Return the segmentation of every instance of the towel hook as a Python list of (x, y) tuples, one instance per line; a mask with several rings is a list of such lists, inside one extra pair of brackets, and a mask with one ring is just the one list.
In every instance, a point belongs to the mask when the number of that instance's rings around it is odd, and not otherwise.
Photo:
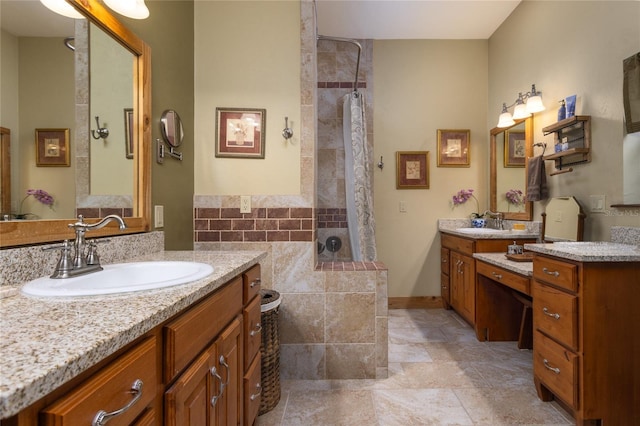
[(282, 136), (287, 140), (291, 138), (293, 135), (293, 131), (290, 127), (289, 129), (288, 121), (288, 117), (285, 117), (285, 127), (282, 132)]
[(92, 130), (92, 134), (93, 138), (97, 140), (103, 138), (101, 139), (106, 139), (109, 135), (109, 130), (105, 127), (100, 127), (99, 120), (99, 116), (95, 116), (95, 118), (97, 126), (97, 132), (96, 130)]
[(381, 155), (380, 160), (377, 164), (377, 167), (381, 170), (383, 170), (384, 165), (383, 161), (383, 157)]

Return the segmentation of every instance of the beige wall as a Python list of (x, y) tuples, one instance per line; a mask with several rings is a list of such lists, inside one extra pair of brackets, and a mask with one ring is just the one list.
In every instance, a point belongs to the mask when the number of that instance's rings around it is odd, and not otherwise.
[[(298, 4), (290, 1), (257, 1), (235, 2), (195, 2), (195, 193), (199, 195), (253, 195), (300, 194), (300, 38), (300, 10)], [(216, 107), (255, 108), (266, 108), (266, 136), (265, 159), (243, 159), (215, 158), (215, 129)], [(289, 117), (289, 124), (295, 133), (288, 142), (281, 135), (285, 122), (285, 116)]]
[[(194, 61), (194, 12), (193, 1), (151, 1), (146, 3), (150, 10), (150, 18), (145, 20), (137, 20), (122, 18), (123, 22), (150, 45), (152, 52), (152, 138), (154, 153), (152, 157), (152, 205), (164, 205), (164, 215), (165, 249), (170, 250), (187, 250), (193, 248), (193, 205), (194, 183)], [(161, 138), (159, 123), (162, 112), (168, 109), (175, 109), (183, 122), (185, 135), (182, 146), (177, 150), (183, 153), (183, 162), (166, 157), (163, 164), (158, 164), (155, 159), (156, 138)]]
[[(486, 40), (465, 41), (409, 40), (392, 41), (375, 41), (373, 55), (375, 112), (373, 117), (375, 138), (374, 159), (384, 158), (385, 166), (382, 172), (375, 167), (374, 188), (376, 231), (378, 258), (389, 267), (389, 297), (439, 295), (440, 253), (437, 219), (448, 217), (468, 217), (476, 208), (474, 202), (451, 210), (451, 197), (461, 189), (474, 189), (480, 202), (480, 211), (488, 209), (488, 132), (486, 126), (488, 44)], [(430, 151), (430, 189), (396, 190), (395, 151)], [(467, 168), (437, 168), (437, 129), (471, 129), (471, 166)], [(399, 202), (406, 202), (406, 213), (399, 212)]]
[[(585, 240), (609, 240), (611, 225), (640, 226), (640, 212), (636, 209), (610, 209), (609, 204), (621, 202), (623, 196), (622, 147), (623, 135), (622, 76), (622, 60), (640, 51), (640, 2), (623, 1), (579, 2), (523, 1), (489, 40), (489, 97), (487, 123), (489, 128), (496, 124), (502, 102), (514, 102), (518, 92), (529, 90), (533, 82), (541, 92), (547, 111), (536, 114), (534, 120), (534, 142), (547, 142), (549, 154), (553, 138), (542, 134), (542, 128), (554, 123), (557, 118), (558, 100), (575, 93), (578, 97), (576, 113), (592, 116), (592, 162), (574, 167), (574, 172), (547, 178), (551, 196), (574, 195), (587, 211)], [(589, 213), (589, 195), (606, 194), (607, 213)], [(534, 219), (539, 220), (546, 203), (540, 202), (534, 204)], [(547, 173), (553, 168), (553, 162), (547, 162)]]

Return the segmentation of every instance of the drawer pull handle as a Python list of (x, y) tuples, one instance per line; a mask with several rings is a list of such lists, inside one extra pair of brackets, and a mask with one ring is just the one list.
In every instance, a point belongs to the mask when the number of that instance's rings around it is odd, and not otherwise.
[(544, 307), (543, 309), (543, 313), (546, 315), (555, 319), (558, 320), (560, 319), (560, 314), (556, 313), (550, 313), (547, 307)]
[(492, 276), (493, 276), (498, 279), (502, 279), (502, 275), (500, 274), (496, 274), (495, 272), (491, 272)]
[(548, 360), (547, 359), (543, 359), (543, 363), (546, 368), (556, 374), (560, 374), (560, 369), (556, 367), (551, 367)]
[(260, 333), (262, 328), (261, 323), (256, 323), (256, 326), (254, 330), (251, 330), (250, 335), (252, 337), (255, 335)]
[(107, 423), (111, 419), (125, 412), (130, 408), (140, 399), (142, 395), (142, 391), (143, 383), (141, 379), (136, 379), (131, 387), (130, 392), (133, 396), (130, 402), (123, 407), (115, 411), (109, 413), (103, 410), (98, 411), (94, 418), (92, 422), (92, 426), (101, 426)]
[(256, 286), (261, 284), (261, 280), (262, 279), (258, 278), (256, 279), (250, 283), (250, 288), (254, 288)]
[(256, 386), (257, 390), (258, 388), (258, 393), (254, 394), (251, 394), (250, 399), (252, 401), (259, 397), (261, 395), (262, 389), (260, 383), (257, 383)]
[(447, 290), (449, 288), (446, 286), (442, 286), (443, 291), (444, 290)]
[(216, 379), (220, 382), (219, 390), (218, 394), (212, 397), (211, 400), (211, 406), (215, 406), (217, 402), (217, 400), (221, 397), (222, 393), (222, 380), (221, 376), (217, 373), (217, 370), (215, 366), (210, 369), (210, 374)]
[(219, 363), (226, 369), (227, 373), (227, 377), (226, 382), (223, 383), (221, 380), (220, 393), (221, 394), (229, 383), (230, 377), (231, 374), (229, 365), (227, 364), (223, 355), (221, 355), (219, 359)]
[(551, 271), (545, 267), (543, 267), (543, 272), (549, 275), (551, 275), (555, 277), (559, 277), (560, 273), (557, 271)]
[(442, 258), (442, 263), (447, 263), (447, 258)]

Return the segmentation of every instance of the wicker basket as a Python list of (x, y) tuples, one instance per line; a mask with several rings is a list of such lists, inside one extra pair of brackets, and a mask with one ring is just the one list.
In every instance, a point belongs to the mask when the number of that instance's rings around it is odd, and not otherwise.
[(278, 318), (279, 306), (281, 299), (279, 293), (273, 290), (261, 290), (261, 295), (262, 299), (261, 310), (262, 339), (261, 346), (261, 383), (262, 389), (260, 406), (258, 416), (270, 411), (277, 406), (281, 396), (280, 381), (280, 348), (278, 330)]

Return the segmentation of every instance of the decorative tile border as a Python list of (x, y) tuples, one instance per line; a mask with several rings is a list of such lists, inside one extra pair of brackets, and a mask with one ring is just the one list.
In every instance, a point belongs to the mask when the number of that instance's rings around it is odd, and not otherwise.
[(345, 208), (317, 208), (316, 211), (317, 228), (348, 228), (347, 217), (347, 212)]
[(315, 269), (317, 271), (384, 271), (389, 270), (383, 262), (346, 262), (317, 262)]
[[(317, 87), (322, 89), (327, 88), (346, 88), (350, 89), (354, 88), (354, 83), (352, 82), (340, 82), (336, 81), (334, 82), (330, 82), (326, 81), (328, 82), (319, 82), (317, 83)], [(357, 87), (359, 88), (366, 89), (367, 85), (366, 82), (358, 82)]]
[(196, 208), (194, 213), (194, 242), (266, 242), (313, 241), (314, 237), (313, 208), (289, 208), (277, 207), (275, 208), (254, 208), (251, 213), (240, 213), (239, 208)]
[(106, 216), (111, 214), (115, 214), (125, 218), (133, 216), (133, 209), (127, 207), (123, 208), (117, 207), (87, 207), (83, 208), (76, 208), (76, 215), (82, 215), (86, 218), (102, 218)]

